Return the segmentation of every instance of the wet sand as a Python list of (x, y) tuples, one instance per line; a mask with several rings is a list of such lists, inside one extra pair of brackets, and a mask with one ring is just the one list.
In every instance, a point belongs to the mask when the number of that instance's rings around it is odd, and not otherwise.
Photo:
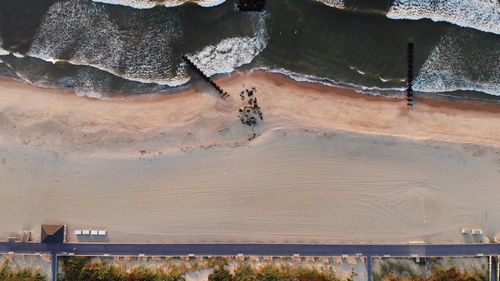
[[(233, 242), (404, 243), (412, 240), (458, 243), (471, 241), (460, 233), (460, 228), (483, 228), (491, 238), (500, 228), (500, 188), (500, 105), (431, 99), (417, 99), (415, 109), (409, 113), (402, 99), (362, 95), (351, 90), (293, 81), (281, 75), (256, 72), (234, 75), (218, 79), (218, 83), (232, 94), (232, 102), (221, 101), (209, 88), (199, 85), (184, 93), (98, 100), (76, 96), (68, 90), (43, 89), (4, 79), (0, 83), (0, 172), (2, 195), (0, 207), (0, 238), (25, 229), (34, 231), (36, 239), (40, 223), (67, 223), (71, 228), (103, 228), (109, 230), (110, 242)], [(236, 117), (242, 83), (259, 88), (258, 98), (266, 120), (253, 131), (242, 125)]]

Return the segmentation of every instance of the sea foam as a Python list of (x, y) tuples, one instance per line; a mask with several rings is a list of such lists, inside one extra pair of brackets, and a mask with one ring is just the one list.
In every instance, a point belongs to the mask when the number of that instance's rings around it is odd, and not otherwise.
[(1, 38), (0, 39), (0, 56), (3, 55), (8, 55), (10, 52), (2, 48), (3, 42)]
[(332, 7), (336, 8), (341, 9), (345, 8), (344, 0), (315, 0), (321, 2), (326, 5)]
[(140, 0), (91, 0), (94, 2), (104, 3), (106, 4), (119, 5), (126, 6), (138, 9), (149, 9), (158, 6), (173, 7), (181, 5), (187, 2), (192, 2), (197, 4), (203, 7), (211, 7), (219, 5), (225, 2), (225, 0), (199, 0), (195, 1), (189, 0), (168, 0), (162, 1)]
[(461, 90), (479, 91), (492, 95), (500, 96), (500, 64), (497, 62), (500, 57), (500, 42), (497, 36), (489, 33), (480, 33), (469, 30), (463, 30), (459, 32), (451, 32), (445, 35), (431, 53), (420, 70), (414, 82), (414, 88), (416, 91), (429, 92), (447, 92)]
[(472, 28), (491, 33), (500, 34), (500, 2), (496, 0), (409, 0), (395, 0), (386, 16), (393, 19), (410, 19), (415, 20), (424, 18), (428, 18), (434, 21), (446, 21), (460, 26)]
[[(149, 13), (136, 10), (127, 22), (126, 27), (117, 25), (116, 21), (108, 15), (106, 6), (83, 0), (54, 3), (44, 17), (27, 55), (53, 63), (64, 63), (83, 66), (89, 66), (128, 80), (143, 83), (152, 83), (174, 87), (187, 83), (190, 79), (180, 55), (176, 56), (177, 44), (184, 36), (178, 8), (152, 12), (166, 16), (151, 17)], [(267, 13), (250, 13), (245, 15), (250, 19), (254, 32), (253, 36), (246, 36), (225, 38), (212, 46), (207, 46), (188, 54), (201, 69), (209, 75), (231, 72), (237, 67), (249, 63), (266, 47), (268, 38), (266, 27)], [(97, 94), (90, 82), (85, 85), (78, 84), (84, 94), (89, 92), (91, 96), (99, 96)], [(92, 77), (81, 77), (85, 81), (92, 81)]]
[(175, 11), (168, 11), (172, 14), (160, 21), (147, 18), (131, 17), (127, 24), (127, 29), (120, 28), (110, 19), (103, 6), (88, 1), (79, 0), (75, 1), (58, 2), (52, 5), (44, 18), (27, 55), (51, 62), (63, 61), (69, 64), (91, 66), (129, 80), (145, 83), (154, 83), (171, 86), (177, 86), (187, 82), (189, 77), (181, 75), (180, 65), (172, 63), (168, 54), (172, 54), (174, 42), (182, 37), (182, 27)]
[(253, 37), (239, 37), (227, 38), (215, 45), (205, 47), (201, 50), (188, 56), (206, 75), (210, 76), (221, 73), (229, 73), (238, 67), (249, 63), (259, 54), (264, 50), (267, 45), (268, 37), (265, 23), (266, 13), (262, 14), (256, 14), (255, 27), (255, 33)]

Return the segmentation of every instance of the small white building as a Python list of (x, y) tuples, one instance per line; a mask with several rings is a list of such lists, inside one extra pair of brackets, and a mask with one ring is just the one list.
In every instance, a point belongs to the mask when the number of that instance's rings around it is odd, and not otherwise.
[(87, 235), (105, 236), (107, 235), (107, 231), (105, 230), (75, 230), (74, 233), (76, 236)]
[(462, 228), (462, 234), (471, 234), (471, 230), (470, 229)]
[(472, 229), (472, 234), (475, 235), (482, 235), (483, 233), (482, 229)]

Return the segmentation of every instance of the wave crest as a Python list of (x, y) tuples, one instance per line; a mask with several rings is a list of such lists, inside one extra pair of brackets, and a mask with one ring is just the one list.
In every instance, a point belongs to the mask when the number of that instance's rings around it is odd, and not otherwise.
[(126, 6), (138, 9), (149, 9), (158, 6), (172, 7), (179, 6), (187, 2), (192, 2), (197, 4), (203, 7), (211, 7), (219, 5), (225, 2), (225, 0), (194, 0), (196, 1), (190, 0), (166, 0), (162, 1), (146, 0), (92, 0), (93, 2), (97, 2), (107, 4)]
[(254, 37), (237, 37), (225, 39), (216, 45), (206, 47), (196, 53), (189, 55), (190, 59), (207, 75), (210, 76), (221, 73), (229, 73), (238, 67), (249, 63), (266, 48), (268, 39), (267, 31), (265, 25), (266, 14), (254, 15), (257, 17), (255, 29), (256, 31)]
[(4, 55), (8, 55), (10, 52), (2, 48), (3, 44), (3, 42), (1, 38), (0, 39), (0, 56)]
[(344, 9), (345, 7), (345, 5), (344, 0), (317, 0), (315, 1), (321, 2), (326, 5), (332, 7), (340, 9)]
[(132, 81), (147, 83), (154, 83), (171, 86), (177, 86), (189, 80), (180, 64), (169, 56), (173, 51), (174, 42), (182, 37), (182, 27), (175, 11), (170, 11), (170, 15), (159, 20), (139, 15), (131, 17), (124, 28), (111, 19), (103, 6), (82, 0), (59, 2), (51, 6), (46, 14), (34, 39), (28, 55), (51, 62), (64, 61), (76, 65), (88, 65)]
[(453, 32), (445, 35), (434, 49), (422, 67), (414, 83), (414, 90), (424, 92), (448, 92), (460, 90), (480, 91), (492, 95), (500, 96), (500, 65), (497, 60), (500, 56), (500, 42), (496, 35), (485, 33), (478, 33), (471, 30), (465, 30), (461, 32)]
[(424, 18), (428, 18), (434, 21), (444, 21), (465, 27), (468, 27), (491, 33), (500, 34), (500, 3), (496, 0), (442, 0), (438, 1), (434, 0), (395, 0), (388, 13), (387, 17), (394, 19), (408, 19), (415, 20)]

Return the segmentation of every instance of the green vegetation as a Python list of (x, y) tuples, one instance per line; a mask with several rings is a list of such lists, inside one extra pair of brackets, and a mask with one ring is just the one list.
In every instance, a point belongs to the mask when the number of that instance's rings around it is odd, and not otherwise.
[(9, 262), (5, 261), (0, 267), (0, 281), (45, 281), (47, 280), (45, 276), (37, 270), (24, 269), (20, 270), (16, 270), (10, 266)]
[(218, 266), (213, 273), (209, 275), (208, 281), (340, 281), (332, 272), (323, 272), (316, 269), (306, 268), (298, 267), (300, 268), (293, 268), (289, 266), (278, 266), (271, 264), (266, 265), (256, 269), (247, 264), (239, 264), (232, 274), (223, 266)]
[(233, 280), (233, 276), (232, 275), (226, 268), (222, 266), (217, 266), (219, 267), (215, 268), (214, 272), (209, 275), (208, 280), (209, 281), (231, 281)]
[[(63, 273), (58, 276), (58, 281), (183, 281), (186, 274), (205, 269), (213, 269), (213, 271), (208, 277), (208, 281), (342, 281), (333, 274), (333, 272), (320, 270), (307, 267), (299, 267), (287, 265), (276, 265), (272, 263), (257, 268), (245, 262), (239, 263), (235, 268), (230, 267), (227, 259), (223, 258), (211, 258), (201, 265), (193, 261), (184, 261), (180, 264), (166, 266), (167, 269), (159, 269), (142, 266), (137, 266), (127, 270), (127, 267), (105, 262), (97, 261), (93, 262), (91, 258), (87, 257), (72, 257), (62, 258), (60, 265)], [(352, 281), (349, 278), (344, 281)]]
[(257, 274), (257, 273), (250, 265), (246, 264), (243, 264), (238, 266), (235, 270), (233, 277), (233, 281), (257, 281), (259, 280)]
[(470, 271), (465, 271), (458, 269), (455, 267), (448, 267), (436, 265), (430, 265), (426, 272), (427, 274), (423, 276), (417, 272), (408, 265), (404, 263), (387, 261), (381, 265), (380, 273), (373, 273), (373, 280), (376, 281), (487, 281), (487, 270), (480, 270), (474, 269)]
[(152, 269), (141, 266), (136, 267), (129, 271), (127, 271), (122, 267), (116, 265), (99, 262), (97, 263), (92, 263), (89, 257), (72, 257), (70, 258), (62, 259), (62, 269), (64, 274), (58, 276), (58, 281), (186, 281), (182, 276), (182, 272), (174, 268), (167, 272), (159, 269)]

